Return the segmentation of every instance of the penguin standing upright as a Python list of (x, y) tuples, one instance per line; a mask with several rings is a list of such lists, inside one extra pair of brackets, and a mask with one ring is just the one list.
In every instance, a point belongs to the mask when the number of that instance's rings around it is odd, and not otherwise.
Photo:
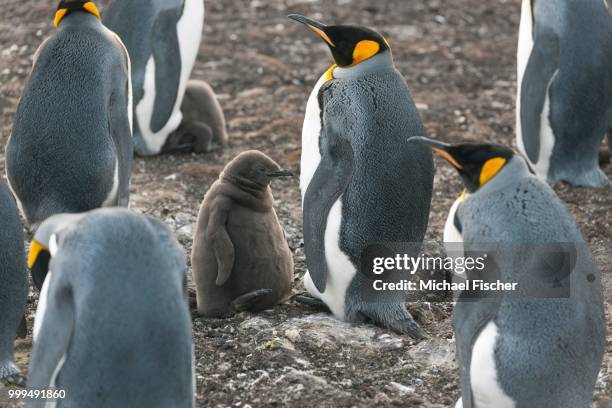
[(0, 235), (0, 365), (0, 382), (10, 385), (25, 385), (25, 379), (15, 365), (13, 359), (15, 337), (20, 321), (24, 323), (23, 319), (28, 291), (28, 285), (26, 273), (25, 254), (23, 232), (15, 200), (4, 183), (0, 180), (0, 218), (1, 222)]
[(273, 198), (269, 184), (276, 177), (291, 176), (290, 172), (281, 169), (277, 163), (259, 151), (246, 151), (239, 155), (227, 165), (220, 177), (206, 194), (199, 213), (192, 254), (193, 279), (197, 289), (198, 313), (208, 317), (226, 317), (238, 311), (260, 311), (273, 307), (290, 294), (293, 280), (293, 261), (291, 252), (273, 206)]
[(599, 149), (606, 131), (612, 127), (612, 22), (605, 1), (597, 0), (523, 0), (518, 45), (516, 130), (518, 148), (528, 159), (537, 176), (552, 183), (562, 181), (579, 186), (601, 187), (609, 184), (608, 179), (599, 167), (598, 160)]
[(106, 206), (128, 206), (129, 190), (133, 154), (131, 93), (129, 56), (119, 37), (101, 24), (98, 10), (92, 2), (78, 1), (61, 1), (55, 17), (56, 33), (44, 42), (37, 51), (30, 77), (24, 89), (16, 111), (14, 124), (6, 150), (6, 168), (8, 180), (29, 225), (34, 229), (49, 216), (59, 213), (78, 213)]
[(318, 81), (308, 101), (302, 135), (301, 179), (300, 184), (303, 199), (305, 252), (308, 269), (304, 279), (305, 287), (311, 295), (325, 303), (337, 318), (349, 321), (370, 320), (399, 332), (421, 337), (423, 333), (404, 306), (406, 292), (379, 292), (372, 297), (372, 282), (361, 268), (362, 252), (371, 244), (385, 242), (405, 242), (421, 244), (427, 227), (433, 180), (433, 162), (431, 152), (425, 147), (406, 143), (407, 136), (426, 134), (404, 78), (394, 67), (389, 43), (379, 34), (367, 28), (355, 26), (328, 26), (299, 15), (290, 15), (291, 19), (301, 22), (320, 36), (329, 46), (336, 63)]
[(453, 165), (463, 180), (466, 190), (453, 206), (446, 224), (445, 241), (461, 242), (465, 255), (486, 252), (485, 270), (467, 270), (467, 281), (471, 284), (478, 281), (516, 283), (513, 291), (488, 293), (471, 289), (461, 292), (455, 307), (453, 319), (461, 381), (462, 398), (456, 406), (466, 408), (503, 408), (526, 407), (551, 408), (585, 408), (590, 405), (605, 347), (605, 326), (600, 274), (575, 222), (550, 187), (531, 174), (524, 159), (505, 146), (486, 144), (466, 144), (450, 145), (423, 138), (414, 138), (415, 142), (429, 145)]
[[(148, 156), (175, 149), (183, 144), (171, 139), (171, 145), (166, 146), (167, 139), (180, 127), (184, 119), (181, 106), (200, 45), (204, 20), (204, 0), (118, 0), (112, 2), (105, 13), (104, 20), (105, 25), (118, 34), (124, 41), (132, 59), (132, 81), (134, 89), (134, 107), (135, 121), (134, 126), (135, 150), (139, 155)], [(195, 147), (206, 145), (205, 140), (210, 136), (208, 131), (192, 127), (192, 132), (188, 135)], [(212, 108), (219, 108), (215, 104)]]
[[(58, 401), (58, 406), (85, 407), (194, 407), (193, 347), (191, 321), (185, 291), (186, 261), (183, 249), (164, 225), (155, 219), (123, 209), (113, 208), (66, 216), (62, 214), (51, 217), (41, 225), (41, 230), (49, 231), (43, 241), (51, 250), (51, 270), (41, 292), (34, 327), (34, 346), (30, 367), (29, 389), (53, 389), (65, 391), (65, 398)], [(28, 406), (45, 406), (45, 400), (30, 400)]]

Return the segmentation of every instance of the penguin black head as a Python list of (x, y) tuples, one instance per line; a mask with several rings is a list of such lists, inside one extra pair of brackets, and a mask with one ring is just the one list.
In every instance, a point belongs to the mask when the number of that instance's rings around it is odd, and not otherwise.
[(245, 186), (260, 189), (266, 189), (272, 179), (277, 177), (294, 176), (291, 172), (283, 169), (274, 161), (262, 152), (254, 150), (250, 150), (240, 154), (227, 165), (222, 174), (223, 178), (242, 187)]
[(331, 51), (336, 64), (340, 67), (354, 66), (378, 54), (390, 49), (389, 45), (383, 36), (371, 29), (359, 26), (340, 25), (328, 26), (304, 16), (295, 14), (292, 14), (287, 17), (304, 24), (322, 38), (328, 45)]
[(501, 170), (515, 155), (514, 151), (510, 148), (502, 145), (492, 144), (485, 144), (467, 143), (451, 145), (437, 141), (424, 137), (412, 137), (408, 141), (427, 145), (431, 147), (433, 151), (437, 153), (449, 162), (459, 173), (469, 193), (473, 193), (497, 175)]
[(94, 15), (100, 20), (100, 13), (98, 9), (94, 3), (90, 1), (68, 0), (61, 0), (59, 4), (55, 15), (54, 22), (54, 26), (57, 28), (65, 16), (75, 11), (80, 11), (89, 13)]
[(56, 250), (59, 239), (59, 234), (67, 227), (77, 222), (85, 216), (85, 214), (57, 214), (44, 221), (38, 228), (30, 245), (28, 257), (28, 267), (31, 271), (32, 279), (36, 287), (40, 290), (49, 271), (49, 263)]

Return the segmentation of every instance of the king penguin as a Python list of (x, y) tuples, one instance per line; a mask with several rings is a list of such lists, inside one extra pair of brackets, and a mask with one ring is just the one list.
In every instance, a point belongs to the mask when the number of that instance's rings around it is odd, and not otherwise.
[(605, 0), (523, 0), (522, 6), (518, 48), (516, 129), (518, 147), (539, 177), (552, 183), (564, 181), (577, 186), (600, 187), (610, 185), (607, 176), (600, 170), (598, 161), (599, 149), (607, 130), (612, 128), (612, 21)]
[(132, 59), (132, 79), (134, 91), (134, 107), (135, 121), (134, 126), (135, 150), (137, 154), (144, 156), (156, 155), (163, 151), (167, 140), (179, 127), (183, 120), (181, 105), (198, 52), (201, 40), (204, 21), (204, 0), (116, 0), (111, 3), (105, 13), (104, 20), (105, 25), (118, 34), (124, 41)]
[[(34, 327), (34, 343), (28, 388), (65, 390), (66, 398), (57, 402), (57, 406), (102, 407), (194, 407), (193, 347), (191, 323), (185, 287), (186, 259), (184, 251), (166, 227), (155, 219), (119, 208), (111, 208), (74, 215), (56, 215), (43, 222), (41, 229), (51, 232), (45, 244), (51, 249), (50, 271), (41, 292)], [(44, 406), (44, 400), (31, 400), (28, 407)]]
[(17, 108), (13, 127), (6, 150), (6, 168), (8, 180), (29, 225), (34, 229), (49, 216), (59, 213), (78, 213), (105, 206), (127, 206), (133, 153), (131, 125), (130, 57), (119, 38), (101, 24), (98, 10), (93, 2), (77, 1), (61, 1), (55, 17), (56, 32), (40, 46), (35, 55), (33, 67)]
[(490, 281), (500, 278), (504, 282), (517, 284), (514, 292), (489, 294), (467, 290), (461, 293), (455, 306), (453, 320), (460, 374), (462, 398), (457, 403), (457, 408), (512, 408), (527, 407), (550, 408), (585, 408), (590, 405), (605, 349), (605, 325), (600, 274), (595, 266), (590, 252), (574, 220), (550, 187), (531, 173), (525, 160), (508, 147), (490, 144), (461, 144), (451, 145), (424, 138), (413, 138), (414, 142), (429, 145), (449, 162), (458, 171), (466, 189), (451, 208), (443, 237), (447, 244), (461, 242), (465, 255), (481, 253), (482, 248), (496, 248), (486, 253), (485, 268), (481, 272), (475, 269), (467, 272), (467, 281), (478, 279)]
[(0, 382), (10, 385), (25, 386), (25, 379), (14, 363), (13, 357), (15, 336), (18, 330), (19, 325), (24, 323), (24, 315), (28, 291), (28, 285), (26, 271), (23, 229), (19, 217), (17, 206), (14, 198), (4, 183), (0, 180), (0, 219), (2, 223), (0, 230), (0, 311), (0, 371)]
[(405, 80), (395, 67), (388, 42), (382, 35), (365, 27), (341, 25), (328, 26), (300, 15), (290, 15), (291, 19), (301, 22), (321, 37), (330, 48), (335, 63), (318, 81), (308, 100), (302, 134), (302, 148), (300, 185), (303, 199), (304, 243), (308, 270), (304, 278), (304, 286), (313, 297), (323, 302), (338, 319), (357, 322), (368, 320), (387, 328), (419, 338), (425, 334), (404, 306), (406, 293), (399, 291), (372, 292), (372, 282), (365, 270), (361, 270), (362, 252), (371, 244), (385, 242), (404, 242), (421, 244), (427, 227), (433, 185), (433, 161), (430, 149), (406, 142), (407, 136), (426, 134)]
[(205, 317), (226, 317), (238, 311), (259, 311), (271, 308), (289, 296), (293, 280), (293, 259), (284, 232), (274, 209), (270, 183), (274, 178), (292, 176), (291, 172), (281, 169), (279, 165), (260, 151), (247, 151), (241, 153), (229, 163), (207, 193), (201, 207), (193, 243), (192, 259), (193, 279), (197, 289), (198, 312)]

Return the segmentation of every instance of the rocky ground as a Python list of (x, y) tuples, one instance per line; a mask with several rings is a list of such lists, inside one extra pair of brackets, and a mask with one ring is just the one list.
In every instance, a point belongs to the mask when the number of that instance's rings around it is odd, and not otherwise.
[[(483, 140), (514, 144), (515, 56), (519, 9), (519, 1), (435, 0), (409, 1), (328, 0), (227, 0), (207, 2), (205, 35), (193, 76), (208, 81), (217, 92), (228, 119), (230, 144), (225, 151), (204, 155), (175, 155), (135, 160), (130, 208), (162, 218), (175, 232), (189, 255), (198, 205), (226, 162), (246, 149), (260, 149), (286, 167), (299, 171), (301, 125), (307, 96), (321, 73), (332, 63), (324, 44), (300, 25), (286, 20), (287, 13), (296, 12), (332, 23), (359, 23), (379, 29), (391, 42), (397, 66), (407, 80), (430, 136), (450, 141)], [(365, 406), (450, 407), (459, 395), (449, 304), (409, 304), (431, 338), (418, 344), (406, 337), (369, 325), (352, 325), (338, 322), (322, 312), (290, 302), (259, 315), (241, 314), (227, 320), (193, 319), (197, 361), (198, 406)], [(12, 119), (36, 49), (44, 38), (52, 33), (53, 4), (31, 0), (0, 0), (0, 143), (4, 144), (11, 130)], [(596, 190), (559, 185), (555, 188), (579, 222), (586, 239), (604, 270), (608, 319), (612, 322), (610, 264), (612, 189)], [(302, 291), (301, 280), (305, 270), (302, 243), (300, 197), (297, 178), (274, 182), (275, 205), (295, 256), (295, 292)], [(462, 188), (452, 168), (437, 160), (434, 197), (427, 238), (439, 241), (448, 209)], [(612, 345), (611, 341), (597, 386), (594, 407), (612, 407)], [(31, 337), (17, 342), (17, 363), (26, 372), (32, 343)], [(29, 298), (28, 321), (32, 326), (37, 295), (33, 291)], [(12, 406), (4, 398), (5, 391), (0, 387), (0, 406)], [(612, 178), (612, 165), (604, 169)], [(0, 171), (5, 161), (0, 152)]]

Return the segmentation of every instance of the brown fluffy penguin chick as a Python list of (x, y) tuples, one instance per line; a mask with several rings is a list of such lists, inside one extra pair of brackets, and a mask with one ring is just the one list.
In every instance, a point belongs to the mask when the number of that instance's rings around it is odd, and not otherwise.
[(183, 119), (178, 129), (169, 136), (163, 148), (163, 152), (191, 151), (198, 153), (207, 153), (226, 146), (227, 142), (226, 120), (222, 109), (213, 90), (207, 82), (196, 80), (189, 80), (181, 106)]
[(273, 197), (269, 185), (272, 178), (292, 175), (260, 151), (245, 151), (230, 162), (206, 194), (200, 209), (194, 238), (192, 254), (193, 279), (196, 286), (198, 314), (208, 317), (227, 317), (239, 311), (259, 311), (271, 308), (290, 295), (293, 278), (293, 261), (291, 252), (273, 206)]

